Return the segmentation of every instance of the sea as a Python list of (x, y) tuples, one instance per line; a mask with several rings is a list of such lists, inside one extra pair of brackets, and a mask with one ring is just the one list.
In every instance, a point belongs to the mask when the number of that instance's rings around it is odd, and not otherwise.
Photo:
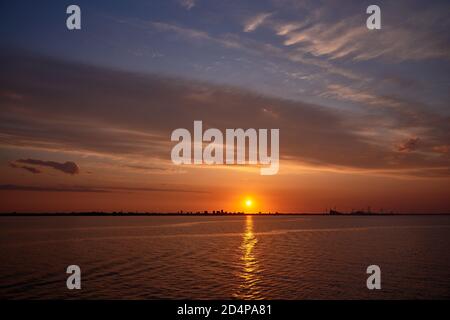
[[(284, 299), (292, 300), (322, 299), (450, 299), (450, 216), (427, 215), (357, 216), (274, 215), (253, 215), (231, 216), (32, 216), (0, 217), (0, 298), (5, 299)], [(79, 266), (81, 289), (69, 290), (67, 286), (67, 268), (72, 265)], [(379, 266), (380, 289), (367, 288), (368, 266)]]

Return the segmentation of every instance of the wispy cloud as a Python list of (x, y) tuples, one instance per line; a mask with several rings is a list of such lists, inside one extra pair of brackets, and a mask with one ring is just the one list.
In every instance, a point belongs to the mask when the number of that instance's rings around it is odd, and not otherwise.
[(0, 190), (9, 191), (25, 191), (48, 192), (66, 192), (89, 193), (95, 193), (126, 192), (155, 192), (186, 193), (198, 193), (205, 194), (209, 193), (208, 191), (191, 189), (173, 188), (149, 187), (103, 187), (81, 186), (36, 186), (24, 185), (8, 184), (0, 185)]
[(62, 192), (93, 193), (104, 193), (109, 191), (90, 187), (64, 187), (58, 186), (54, 187), (42, 186), (33, 186), (21, 185), (9, 184), (0, 185), (0, 190), (9, 191), (24, 191), (47, 192)]
[(68, 174), (74, 175), (79, 173), (79, 169), (76, 163), (69, 161), (62, 163), (54, 161), (46, 161), (35, 159), (20, 159), (15, 161), (18, 163), (48, 167), (49, 167), (62, 172)]
[(297, 30), (306, 25), (306, 22), (302, 23), (292, 22), (289, 22), (285, 23), (281, 23), (275, 24), (275, 28), (276, 34), (280, 36), (284, 36), (289, 34), (296, 30)]
[[(444, 20), (450, 7), (443, 11), (433, 8), (419, 14), (424, 15), (428, 18), (414, 19), (418, 12), (412, 12), (410, 18), (405, 18), (403, 22), (384, 19), (382, 29), (378, 31), (372, 31), (367, 29), (362, 18), (361, 14), (350, 16), (342, 17), (342, 10), (337, 12), (338, 20), (331, 19), (324, 10), (321, 14), (308, 18), (309, 24), (292, 21), (279, 22), (274, 25), (274, 30), (277, 35), (284, 38), (283, 42), (285, 46), (293, 47), (297, 50), (316, 56), (322, 56), (329, 59), (350, 58), (354, 60), (371, 60), (377, 58), (382, 58), (393, 61), (436, 59), (434, 58), (450, 59), (450, 46), (447, 31), (449, 23)], [(403, 15), (408, 16), (408, 12)]]
[(254, 31), (265, 22), (267, 18), (271, 16), (271, 13), (261, 13), (257, 15), (250, 18), (245, 21), (244, 26), (244, 32), (250, 32)]
[(180, 26), (179, 25), (162, 22), (148, 22), (140, 20), (132, 22), (135, 26), (146, 27), (151, 27), (155, 29), (160, 31), (171, 32), (175, 33), (185, 38), (194, 40), (199, 41), (203, 41), (212, 42), (220, 45), (226, 47), (231, 48), (246, 49), (236, 38), (229, 35), (224, 36), (220, 37), (213, 37), (207, 32), (191, 28)]
[(34, 174), (38, 174), (42, 172), (38, 169), (34, 167), (27, 166), (23, 166), (15, 164), (14, 162), (10, 162), (9, 165), (13, 168), (22, 169)]
[(188, 10), (190, 10), (194, 7), (196, 6), (197, 0), (178, 0), (179, 4), (183, 7)]
[(418, 138), (411, 138), (409, 139), (398, 146), (398, 151), (403, 152), (411, 152), (417, 149), (419, 145), (420, 139)]
[[(186, 39), (201, 42), (207, 42), (216, 44), (226, 48), (238, 49), (244, 53), (268, 59), (273, 58), (281, 59), (292, 62), (319, 68), (324, 72), (341, 76), (348, 79), (362, 81), (364, 77), (356, 72), (345, 68), (336, 66), (326, 60), (322, 60), (312, 56), (306, 56), (304, 52), (296, 50), (293, 51), (267, 43), (247, 38), (243, 38), (235, 34), (228, 34), (211, 36), (208, 32), (164, 22), (157, 22), (138, 20), (126, 21), (126, 23), (141, 28), (153, 28), (162, 32), (172, 32)], [(123, 20), (121, 23), (125, 23)]]

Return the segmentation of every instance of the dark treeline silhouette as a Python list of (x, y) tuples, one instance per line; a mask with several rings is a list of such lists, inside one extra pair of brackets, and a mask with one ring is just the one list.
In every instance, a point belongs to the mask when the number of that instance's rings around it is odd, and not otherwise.
[(181, 210), (177, 212), (126, 212), (122, 211), (106, 212), (97, 211), (87, 212), (64, 212), (42, 213), (12, 212), (0, 213), (0, 217), (13, 216), (96, 216), (107, 217), (142, 216), (233, 216), (254, 215), (277, 216), (295, 215), (330, 216), (376, 216), (399, 215), (450, 215), (450, 213), (405, 213), (383, 212), (373, 212), (369, 210), (367, 211), (360, 210), (347, 212), (341, 212), (331, 208), (324, 213), (290, 213), (268, 212), (262, 212), (246, 213), (238, 211), (236, 212), (230, 212), (222, 210), (206, 211), (185, 211)]
[[(87, 212), (65, 212), (43, 213), (28, 213), (20, 212), (0, 213), (0, 216), (214, 216), (237, 215), (277, 215), (281, 213), (275, 212), (265, 212), (245, 213), (240, 211), (234, 212), (230, 212), (222, 210), (212, 211), (185, 211), (181, 210), (177, 212), (126, 212), (122, 211), (106, 212), (97, 211)], [(295, 213), (282, 213), (285, 214), (297, 214)]]
[(370, 206), (368, 206), (367, 209), (367, 211), (363, 210), (356, 210), (352, 209), (350, 212), (344, 213), (346, 212), (341, 212), (336, 210), (336, 207), (334, 207), (334, 209), (327, 210), (329, 215), (377, 215), (393, 215), (397, 214), (392, 211), (388, 212), (386, 212), (382, 209), (381, 208), (379, 212), (374, 212), (372, 211)]

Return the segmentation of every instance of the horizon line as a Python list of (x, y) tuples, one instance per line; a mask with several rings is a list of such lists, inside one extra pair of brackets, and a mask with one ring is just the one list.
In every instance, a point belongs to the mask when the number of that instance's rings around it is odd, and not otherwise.
[(87, 211), (83, 212), (34, 212), (10, 212), (0, 213), (0, 217), (29, 216), (101, 216), (105, 217), (110, 216), (237, 216), (235, 215), (242, 216), (248, 215), (263, 216), (302, 215), (315, 216), (389, 216), (424, 216), (437, 215), (441, 216), (450, 215), (450, 212), (434, 213), (401, 213), (397, 212), (385, 213), (363, 212), (334, 214), (325, 212), (318, 213), (298, 212), (253, 212), (249, 213), (241, 212), (225, 212), (221, 213), (203, 212), (118, 212)]

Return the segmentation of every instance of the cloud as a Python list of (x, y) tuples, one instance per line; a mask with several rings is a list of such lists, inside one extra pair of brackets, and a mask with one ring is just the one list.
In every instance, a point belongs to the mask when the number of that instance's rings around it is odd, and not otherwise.
[[(365, 25), (364, 16), (361, 12), (354, 14), (355, 6), (350, 7), (345, 4), (339, 7), (332, 4), (323, 9), (314, 11), (303, 23), (292, 21), (278, 21), (274, 23), (273, 27), (276, 34), (284, 39), (283, 44), (296, 50), (316, 56), (332, 59), (348, 58), (360, 61), (381, 58), (392, 61), (436, 59), (450, 59), (450, 46), (446, 30), (450, 27), (447, 13), (450, 8), (448, 5), (437, 5), (420, 7), (397, 4), (393, 4), (382, 6), (382, 29), (376, 31), (368, 30)], [(403, 18), (398, 18), (399, 14)]]
[(393, 95), (383, 95), (379, 93), (369, 84), (362, 83), (354, 85), (345, 85), (333, 83), (328, 85), (326, 90), (320, 93), (320, 96), (354, 103), (363, 109), (373, 114), (372, 116), (382, 117), (386, 123), (388, 122), (392, 124), (392, 128), (425, 128), (432, 131), (439, 135), (447, 135), (444, 133), (449, 127), (444, 123), (448, 120), (445, 116), (441, 116), (431, 111), (429, 106), (420, 102), (409, 101)]
[(133, 169), (148, 171), (166, 171), (169, 169), (167, 168), (155, 166), (136, 165), (125, 165), (124, 167), (130, 168)]
[(366, 90), (362, 89), (356, 89), (349, 86), (342, 85), (340, 84), (334, 83), (327, 86), (327, 90), (321, 93), (321, 96), (328, 97), (333, 97), (340, 100), (352, 101), (353, 102), (369, 104), (374, 104), (381, 103), (381, 99), (372, 93), (371, 93)]
[[(213, 38), (211, 38), (207, 32), (201, 31), (195, 29), (179, 26), (174, 24), (170, 24), (162, 22), (150, 22), (149, 25), (161, 31), (169, 31), (174, 32), (187, 37), (202, 40), (213, 40)], [(136, 23), (145, 24), (145, 22), (140, 20), (138, 20), (134, 22)]]
[(1, 91), (0, 89), (0, 96), (5, 98), (9, 100), (19, 100), (23, 99), (23, 96), (15, 92), (7, 91)]
[[(407, 134), (421, 136), (421, 151), (431, 151), (434, 155), (433, 147), (447, 145), (449, 140), (448, 119), (429, 110), (425, 114), (420, 105), (385, 97), (386, 105), (376, 101), (383, 98), (374, 93), (345, 86), (332, 86), (328, 89), (343, 99), (367, 102), (371, 108), (362, 108), (355, 113), (297, 101), (284, 100), (230, 87), (152, 75), (143, 75), (51, 59), (30, 54), (26, 55), (17, 53), (9, 56), (0, 52), (0, 87), (13, 92), (20, 92), (27, 98), (6, 104), (0, 110), (0, 145), (53, 151), (76, 152), (82, 155), (99, 155), (122, 164), (170, 165), (170, 152), (173, 144), (170, 140), (170, 133), (177, 128), (191, 128), (194, 120), (202, 120), (206, 127), (227, 128), (280, 128), (281, 137), (280, 153), (282, 160), (309, 166), (347, 168), (354, 170), (383, 170), (403, 172), (407, 169), (412, 172), (426, 171), (435, 168), (450, 167), (447, 157), (429, 156), (427, 152), (402, 153), (400, 158), (397, 150), (392, 150), (393, 143)], [(23, 158), (21, 163), (52, 167), (71, 174), (76, 173), (75, 165)], [(373, 130), (381, 134), (372, 135)]]
[(79, 169), (76, 163), (69, 161), (62, 163), (57, 162), (53, 161), (47, 161), (32, 159), (18, 159), (20, 160), (16, 160), (16, 162), (26, 164), (36, 165), (41, 166), (50, 167), (56, 170), (58, 170), (67, 174), (71, 174), (72, 175), (77, 174), (79, 173)]
[(192, 9), (195, 5), (196, 7), (196, 3), (197, 1), (195, 0), (180, 0), (178, 1), (181, 6), (188, 10)]
[(246, 47), (234, 37), (230, 35), (222, 36), (212, 36), (207, 32), (195, 29), (168, 23), (162, 22), (148, 22), (141, 20), (136, 20), (133, 22), (127, 22), (137, 26), (143, 28), (151, 27), (159, 31), (167, 32), (171, 32), (176, 34), (184, 38), (202, 42), (206, 41), (217, 44), (224, 47), (244, 50), (249, 52), (252, 51), (251, 49)]
[(449, 154), (450, 152), (450, 145), (438, 145), (440, 146), (435, 146), (433, 147), (433, 151), (437, 152), (435, 153), (445, 154)]
[(409, 139), (398, 146), (397, 149), (400, 152), (411, 152), (417, 150), (417, 147), (418, 149), (420, 139), (418, 138), (411, 138)]
[(286, 23), (280, 23), (275, 25), (276, 34), (280, 36), (284, 36), (289, 34), (294, 31), (299, 29), (305, 25), (305, 23), (288, 22)]
[(245, 22), (244, 27), (244, 32), (251, 32), (255, 30), (264, 23), (264, 22), (267, 18), (271, 16), (271, 13), (261, 13), (257, 15), (250, 18)]
[(21, 166), (14, 164), (16, 163), (11, 162), (9, 163), (10, 167), (15, 168), (23, 169), (34, 174), (38, 174), (42, 172), (38, 169), (33, 167), (27, 166)]
[(80, 186), (33, 186), (10, 184), (4, 184), (0, 186), (0, 190), (7, 191), (24, 191), (47, 192), (68, 192), (91, 193), (99, 193), (122, 192), (156, 192), (195, 193), (206, 194), (210, 191), (197, 190), (193, 189), (171, 188), (145, 187), (102, 187)]
[(87, 193), (85, 192), (92, 193), (90, 192), (99, 193), (104, 193), (109, 191), (88, 187), (53, 187), (33, 186), (29, 186), (10, 184), (5, 184), (0, 186), (0, 190), (7, 191), (26, 191), (49, 192), (76, 192)]
[(108, 190), (115, 191), (138, 192), (165, 192), (186, 193), (208, 194), (211, 192), (209, 191), (192, 189), (192, 188), (187, 189), (179, 188), (171, 188), (151, 187), (107, 187)]
[(202, 44), (206, 42), (226, 48), (238, 50), (243, 53), (262, 58), (270, 65), (270, 58), (281, 59), (291, 63), (300, 64), (309, 68), (312, 66), (318, 68), (323, 72), (341, 76), (348, 79), (361, 81), (365, 78), (356, 72), (335, 65), (326, 60), (322, 60), (312, 56), (308, 56), (303, 52), (294, 49), (294, 51), (268, 43), (249, 38), (243, 38), (239, 35), (227, 33), (220, 35), (211, 35), (207, 32), (171, 23), (150, 21), (139, 19), (119, 19), (113, 18), (116, 22), (144, 30), (151, 28), (160, 32), (168, 32), (176, 34), (185, 41), (191, 41)]

